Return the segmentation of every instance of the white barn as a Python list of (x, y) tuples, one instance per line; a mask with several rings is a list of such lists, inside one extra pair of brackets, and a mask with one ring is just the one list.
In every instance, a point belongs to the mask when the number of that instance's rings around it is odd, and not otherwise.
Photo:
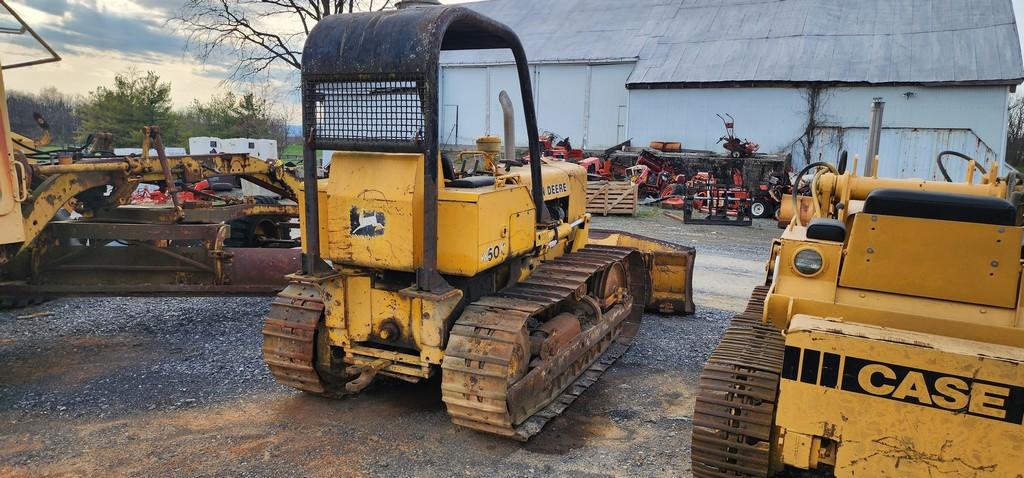
[[(1019, 39), (1011, 0), (850, 0), (834, 2), (815, 0), (556, 0), (490, 0), (463, 4), (502, 21), (519, 33), (531, 62), (540, 129), (571, 137), (574, 145), (597, 150), (631, 139), (639, 146), (654, 140), (681, 141), (684, 148), (716, 150), (724, 128), (716, 113), (729, 113), (736, 118), (737, 134), (760, 144), (762, 152), (792, 152), (799, 165), (808, 150), (813, 158), (834, 158), (841, 149), (864, 155), (871, 98), (882, 97), (886, 103), (882, 138), (883, 174), (934, 178), (933, 157), (939, 150), (954, 149), (976, 157), (1002, 161), (1005, 149), (1009, 95), (1024, 77)], [(511, 56), (502, 51), (445, 52), (441, 77), (441, 140), (446, 144), (470, 145), (479, 134), (502, 134), (498, 92), (505, 90), (519, 101)], [(807, 135), (811, 99), (816, 99), (815, 128)]]

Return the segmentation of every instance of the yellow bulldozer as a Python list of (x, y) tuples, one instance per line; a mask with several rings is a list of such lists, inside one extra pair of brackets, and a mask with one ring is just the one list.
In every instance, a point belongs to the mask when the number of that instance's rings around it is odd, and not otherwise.
[[(803, 198), (809, 221), (797, 214), (772, 249), (765, 286), (756, 289), (745, 312), (735, 318), (703, 371), (696, 403), (691, 447), (693, 472), (696, 477), (766, 477), (788, 470), (812, 470), (840, 477), (881, 476), (1024, 476), (1024, 306), (1022, 299), (1021, 177), (1015, 170), (1000, 178), (997, 164), (986, 169), (968, 158), (965, 182), (949, 182), (942, 155), (937, 159), (945, 181), (877, 178), (878, 158), (865, 176), (856, 175), (857, 165), (842, 174), (827, 163), (810, 164), (799, 176), (811, 173), (811, 195)], [(789, 211), (800, 211), (794, 196)]]
[[(593, 231), (585, 208), (586, 170), (577, 165), (541, 156), (528, 64), (518, 37), (507, 27), (466, 8), (437, 6), (332, 16), (320, 21), (307, 38), (303, 53), (302, 94), (305, 170), (302, 215), (303, 272), (276, 298), (264, 326), (264, 359), (278, 382), (312, 393), (333, 396), (359, 392), (381, 375), (414, 383), (441, 374), (442, 399), (456, 425), (525, 441), (570, 404), (629, 346), (645, 309), (692, 314), (690, 290), (694, 250), (627, 234)], [(442, 50), (508, 49), (515, 59), (529, 144), (528, 161), (516, 156), (510, 96), (501, 95), (506, 114), (505, 153), (501, 159), (493, 137), (480, 140), (479, 151), (462, 152), (458, 169), (439, 148), (439, 60)], [(334, 150), (328, 179), (316, 179), (316, 151)]]

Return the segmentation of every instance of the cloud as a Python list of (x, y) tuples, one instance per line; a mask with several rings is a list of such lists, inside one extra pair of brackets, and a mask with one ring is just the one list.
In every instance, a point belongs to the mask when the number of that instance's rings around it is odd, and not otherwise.
[(60, 25), (39, 25), (36, 30), (61, 52), (82, 53), (92, 50), (107, 50), (127, 58), (148, 61), (156, 61), (163, 55), (180, 56), (184, 53), (185, 39), (176, 34), (175, 30), (165, 25), (164, 14), (158, 12), (151, 18), (117, 13), (94, 2), (84, 3), (71, 2), (67, 0), (37, 0), (39, 4), (33, 2), (32, 8), (63, 17)]
[(33, 0), (31, 3), (31, 7), (42, 12), (59, 16), (63, 14), (68, 8), (68, 0)]

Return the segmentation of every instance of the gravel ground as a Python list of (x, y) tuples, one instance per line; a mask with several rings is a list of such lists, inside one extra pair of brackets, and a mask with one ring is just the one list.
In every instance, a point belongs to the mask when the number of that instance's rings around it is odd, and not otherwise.
[[(260, 323), (270, 304), (267, 298), (166, 299), (128, 298), (56, 300), (34, 308), (0, 313), (0, 463), (0, 476), (676, 476), (689, 476), (689, 431), (697, 376), (733, 312), (742, 309), (751, 288), (763, 280), (763, 262), (770, 240), (779, 233), (768, 221), (751, 228), (685, 226), (653, 210), (638, 218), (595, 218), (595, 227), (626, 230), (698, 247), (695, 295), (700, 312), (692, 317), (647, 316), (633, 347), (584, 396), (526, 445), (452, 427), (440, 399), (438, 379), (419, 384), (380, 382), (356, 398), (334, 401), (302, 394), (276, 384), (260, 359)], [(17, 316), (46, 311), (52, 316), (18, 320)]]

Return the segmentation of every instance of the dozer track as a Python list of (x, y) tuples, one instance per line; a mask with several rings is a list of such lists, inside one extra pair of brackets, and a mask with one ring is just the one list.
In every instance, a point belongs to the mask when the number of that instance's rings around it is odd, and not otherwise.
[[(540, 431), (549, 420), (560, 414), (627, 350), (638, 329), (648, 288), (635, 269), (643, 264), (639, 254), (632, 249), (608, 246), (589, 246), (578, 252), (541, 264), (528, 279), (470, 304), (456, 322), (451, 332), (443, 361), (442, 398), (454, 423), (471, 429), (525, 441)], [(521, 378), (515, 376), (530, 359), (529, 343), (522, 339), (529, 336), (530, 318), (562, 308), (568, 303), (580, 300), (582, 295), (591, 294), (616, 263), (621, 263), (625, 274), (629, 278), (630, 292), (617, 304), (604, 311), (597, 320), (551, 358), (538, 363)]]
[(777, 329), (761, 322), (768, 287), (758, 287), (754, 291), (745, 311), (733, 318), (719, 345), (709, 359), (700, 378), (694, 414), (691, 447), (692, 470), (695, 477), (767, 477), (770, 470), (775, 408), (783, 361), (784, 339)]
[(313, 363), (316, 351), (317, 328), (324, 310), (324, 306), (319, 290), (308, 284), (293, 283), (275, 297), (263, 327), (264, 344), (262, 349), (264, 359), (276, 381), (281, 384), (315, 394), (329, 395), (334, 392), (335, 387), (322, 380)]

